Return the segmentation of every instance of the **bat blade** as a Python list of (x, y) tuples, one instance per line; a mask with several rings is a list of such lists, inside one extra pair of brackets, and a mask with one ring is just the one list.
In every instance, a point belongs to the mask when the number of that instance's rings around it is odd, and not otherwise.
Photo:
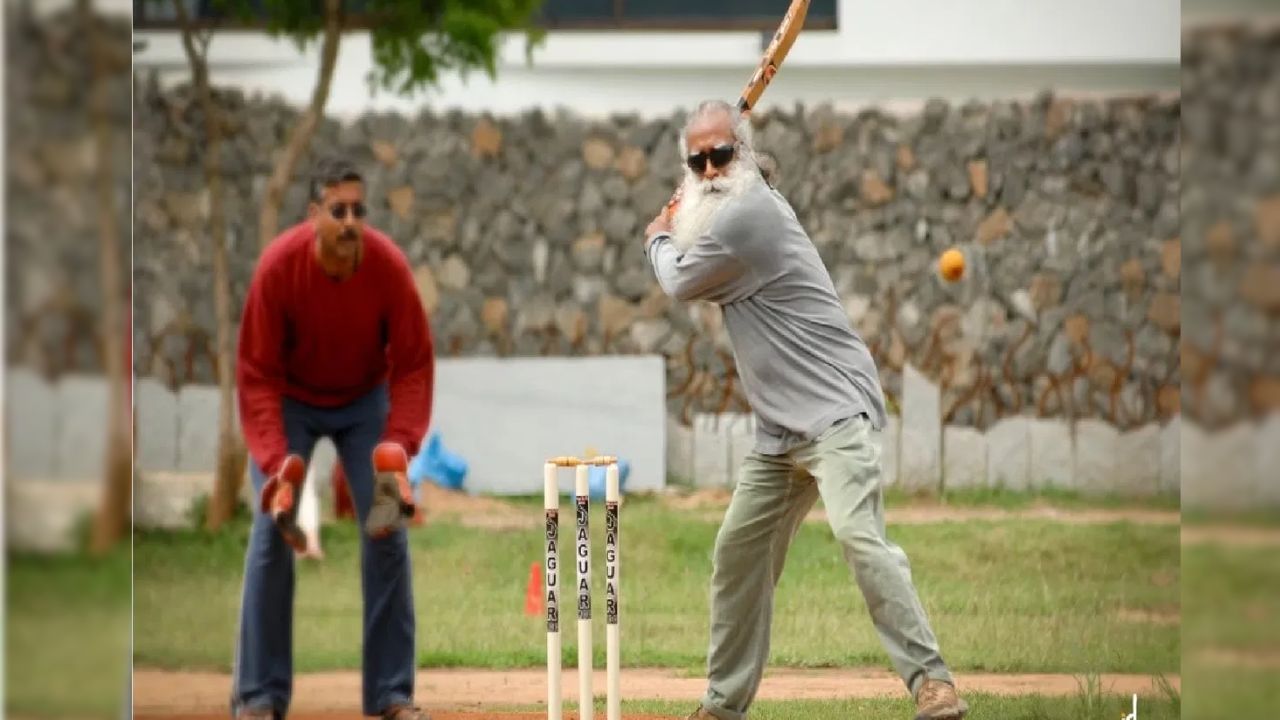
[(793, 0), (769, 45), (766, 49), (756, 70), (742, 92), (737, 104), (739, 111), (746, 112), (754, 108), (757, 101), (773, 78), (790, 49), (803, 26), (810, 0)]

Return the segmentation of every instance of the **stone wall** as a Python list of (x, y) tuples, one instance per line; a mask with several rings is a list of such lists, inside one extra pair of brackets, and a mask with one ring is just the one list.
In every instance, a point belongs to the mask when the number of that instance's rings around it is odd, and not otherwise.
[[(1178, 102), (1143, 98), (1080, 103), (1046, 96), (1034, 102), (953, 107), (933, 101), (918, 115), (900, 118), (873, 112), (844, 116), (824, 107), (770, 112), (756, 118), (758, 147), (781, 159), (780, 190), (791, 200), (832, 272), (851, 319), (875, 350), (889, 396), (900, 402), (902, 368), (909, 361), (942, 385), (941, 404), (948, 423), (985, 426), (1006, 415), (1101, 417), (1123, 428), (1171, 416), (1178, 407)], [(351, 155), (367, 173), (373, 224), (390, 232), (410, 257), (443, 356), (662, 352), (667, 357), (671, 412), (689, 422), (694, 413), (742, 410), (745, 404), (716, 308), (671, 304), (660, 294), (640, 250), (640, 232), (679, 180), (675, 117), (647, 120), (624, 116), (593, 123), (563, 112), (498, 119), (426, 110), (417, 117), (372, 114), (348, 124), (325, 122), (314, 147)], [(163, 92), (143, 81), (137, 95), (137, 372), (174, 384), (212, 380), (212, 299), (197, 111), (186, 89)], [(256, 255), (255, 221), (258, 197), (294, 113), (281, 104), (229, 90), (219, 96), (234, 129), (221, 162), (229, 181), (228, 213), (235, 296), (240, 301)], [(965, 281), (948, 286), (933, 272), (937, 255), (952, 244), (964, 248), (971, 268)], [(305, 185), (301, 177), (290, 191), (283, 217), (295, 221), (304, 213)]]
[(1186, 106), (1182, 122), (1182, 197), (1185, 276), (1181, 284), (1183, 403), (1186, 414), (1209, 427), (1225, 428), (1242, 416), (1258, 418), (1280, 410), (1280, 131), (1280, 29), (1254, 29), (1243, 26), (1203, 28), (1185, 35), (1183, 84)]

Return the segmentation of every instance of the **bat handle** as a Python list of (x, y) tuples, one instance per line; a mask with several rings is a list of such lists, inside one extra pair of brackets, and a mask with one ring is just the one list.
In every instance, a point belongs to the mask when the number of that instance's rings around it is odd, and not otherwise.
[(664, 212), (669, 219), (673, 217), (676, 211), (679, 206), (682, 195), (682, 188), (678, 186), (670, 199), (664, 207)]

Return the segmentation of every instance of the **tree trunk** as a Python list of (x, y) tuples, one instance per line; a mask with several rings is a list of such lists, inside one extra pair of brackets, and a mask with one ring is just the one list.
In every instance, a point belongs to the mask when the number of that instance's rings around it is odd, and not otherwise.
[(113, 130), (110, 125), (110, 76), (122, 68), (122, 58), (109, 47), (88, 0), (80, 0), (78, 8), (93, 70), (90, 91), (90, 122), (95, 137), (96, 163), (95, 185), (98, 217), (100, 270), (103, 297), (102, 316), (102, 341), (104, 368), (108, 383), (107, 447), (103, 493), (93, 527), (90, 551), (97, 556), (109, 552), (127, 535), (131, 525), (132, 486), (132, 413), (127, 391), (131, 363), (126, 361), (127, 350), (124, 335), (126, 291), (123, 285), (116, 211), (114, 199), (117, 190), (112, 165)]
[(285, 193), (298, 161), (307, 148), (320, 122), (328, 96), (339, 49), (341, 25), (341, 0), (325, 0), (325, 21), (319, 70), (311, 101), (295, 125), (283, 153), (278, 159), (266, 188), (260, 211), (259, 222), (260, 247), (265, 248), (274, 238), (279, 228), (279, 216)]
[(214, 105), (207, 77), (198, 92), (206, 121), (208, 140), (205, 161), (206, 182), (210, 196), (210, 240), (213, 257), (213, 282), (216, 320), (217, 368), (219, 387), (218, 447), (214, 494), (207, 510), (206, 526), (210, 530), (217, 530), (233, 516), (245, 469), (246, 453), (236, 425), (233, 338), (233, 315), (226, 242), (225, 216), (223, 206), (223, 186), (219, 164), (219, 154), (222, 133), (220, 116)]
[(208, 37), (202, 38), (202, 48), (196, 49), (196, 37), (182, 0), (173, 0), (180, 21), (182, 41), (192, 72), (194, 90), (205, 122), (204, 175), (209, 198), (209, 238), (213, 261), (213, 281), (216, 322), (216, 368), (219, 386), (219, 405), (217, 459), (212, 496), (205, 518), (206, 528), (213, 532), (219, 529), (233, 516), (245, 468), (246, 455), (235, 421), (233, 334), (233, 314), (227, 253), (223, 182), (220, 165), (220, 151), (223, 135), (223, 120), (214, 100), (208, 70)]

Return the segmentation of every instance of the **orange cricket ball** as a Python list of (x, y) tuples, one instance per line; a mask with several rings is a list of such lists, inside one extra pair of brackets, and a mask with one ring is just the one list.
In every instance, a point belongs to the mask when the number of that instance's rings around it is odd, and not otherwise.
[(965, 262), (964, 255), (957, 249), (952, 248), (944, 252), (939, 259), (938, 266), (940, 275), (949, 282), (954, 282), (960, 279), (963, 275), (965, 267)]

